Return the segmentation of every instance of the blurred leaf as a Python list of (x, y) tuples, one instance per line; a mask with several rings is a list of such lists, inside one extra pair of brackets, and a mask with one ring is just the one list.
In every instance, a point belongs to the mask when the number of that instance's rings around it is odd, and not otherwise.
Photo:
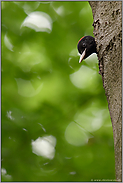
[(50, 2), (31, 2), (3, 1), (1, 4), (1, 24), (2, 30), (1, 34), (2, 48), (1, 47), (2, 59), (1, 69), (2, 77), (2, 118), (1, 122), (2, 132), (2, 181), (13, 181), (20, 182), (27, 181), (31, 182), (52, 181), (91, 181), (105, 179), (114, 180), (115, 176), (115, 163), (114, 158), (113, 135), (111, 122), (101, 76), (98, 73), (98, 63), (97, 56), (93, 54), (80, 64), (78, 63), (79, 59), (79, 55), (77, 49), (78, 40), (85, 35), (89, 35), (93, 36), (93, 26), (92, 28), (93, 19), (92, 12), (88, 2), (85, 1), (75, 2)]

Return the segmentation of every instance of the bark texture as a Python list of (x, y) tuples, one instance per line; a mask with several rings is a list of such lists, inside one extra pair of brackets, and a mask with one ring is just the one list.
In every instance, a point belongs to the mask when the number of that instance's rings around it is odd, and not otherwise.
[(92, 9), (94, 21), (93, 25), (94, 27), (94, 34), (97, 46), (98, 57), (99, 63), (99, 72), (102, 76), (103, 84), (107, 98), (113, 129), (114, 142), (115, 156), (115, 160), (116, 180), (118, 181), (122, 181), (122, 2), (120, 1), (91, 1), (89, 2), (90, 4)]

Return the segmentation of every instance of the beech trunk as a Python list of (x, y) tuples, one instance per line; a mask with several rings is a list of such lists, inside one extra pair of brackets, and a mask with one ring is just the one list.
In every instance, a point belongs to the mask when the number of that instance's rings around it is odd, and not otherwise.
[(94, 20), (93, 24), (94, 28), (94, 36), (96, 41), (97, 47), (98, 56), (99, 64), (99, 72), (102, 76), (103, 84), (107, 98), (110, 115), (112, 123), (114, 140), (115, 159), (116, 181), (122, 181), (122, 2), (120, 1), (90, 1), (90, 7), (91, 5)]

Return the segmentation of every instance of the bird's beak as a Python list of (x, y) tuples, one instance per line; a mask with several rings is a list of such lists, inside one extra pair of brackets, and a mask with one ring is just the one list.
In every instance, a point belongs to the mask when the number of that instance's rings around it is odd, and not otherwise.
[(85, 56), (86, 52), (86, 47), (85, 49), (80, 57), (79, 62), (80, 63), (81, 63)]

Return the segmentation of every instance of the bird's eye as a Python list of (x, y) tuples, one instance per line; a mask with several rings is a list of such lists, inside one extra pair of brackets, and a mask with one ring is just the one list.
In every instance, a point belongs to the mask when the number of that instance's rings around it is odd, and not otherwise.
[(86, 47), (86, 44), (84, 43), (81, 45), (84, 47)]

